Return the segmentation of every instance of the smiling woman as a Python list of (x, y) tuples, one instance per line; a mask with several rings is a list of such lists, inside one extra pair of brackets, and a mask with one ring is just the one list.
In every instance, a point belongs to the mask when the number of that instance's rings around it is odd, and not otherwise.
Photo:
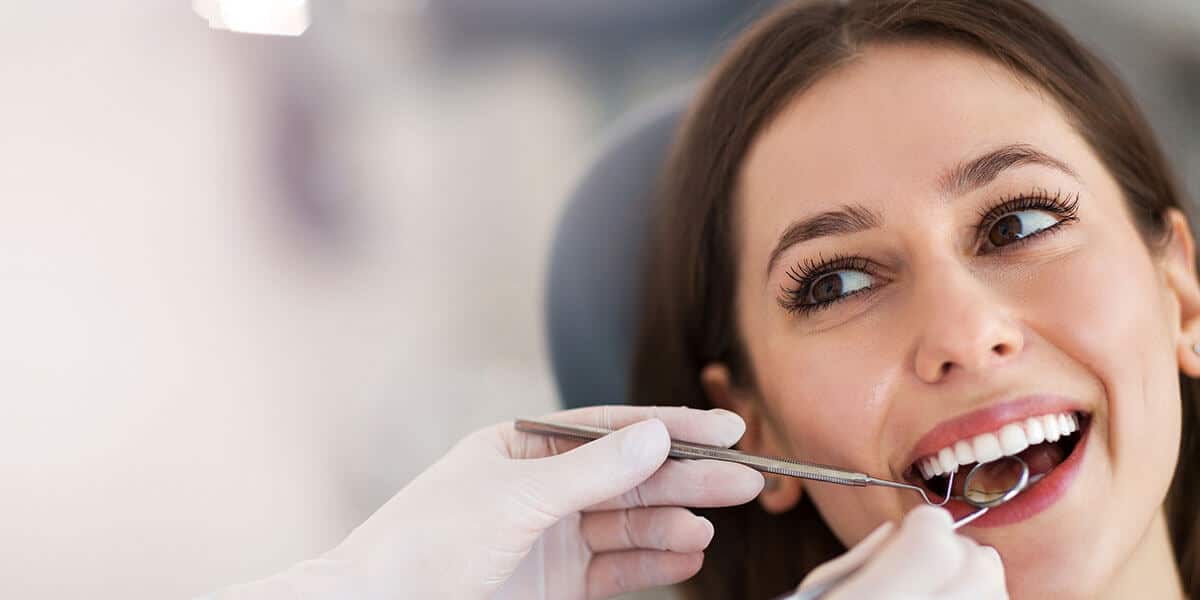
[[(1176, 185), (1145, 121), (1116, 76), (1045, 15), (1021, 0), (872, 0), (788, 3), (747, 31), (716, 68), (688, 115), (665, 173), (632, 390), (638, 403), (729, 408), (747, 420), (744, 451), (832, 464), (943, 489), (946, 474), (1014, 454), (1028, 462), (1035, 483), (961, 532), (1000, 553), (1012, 597), (1172, 597), (1200, 595), (1198, 430), (1200, 305), (1192, 236)], [(708, 511), (717, 533), (690, 591), (693, 598), (768, 598), (794, 588), (809, 571), (864, 540), (881, 523), (899, 520), (918, 503), (901, 492), (800, 483), (791, 479), (771, 482), (753, 505)], [(955, 516), (969, 508), (952, 500)]]

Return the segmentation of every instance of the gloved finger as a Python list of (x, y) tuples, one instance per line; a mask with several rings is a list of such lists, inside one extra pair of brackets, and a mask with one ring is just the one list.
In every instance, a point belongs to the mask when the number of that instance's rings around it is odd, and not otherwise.
[(680, 553), (649, 550), (636, 550), (624, 552), (612, 552), (594, 555), (589, 565), (587, 576), (587, 598), (592, 599), (608, 598), (616, 595), (679, 582), (689, 578), (698, 572), (703, 562), (703, 554), (699, 552), (691, 553)]
[(839, 578), (858, 568), (873, 556), (878, 549), (882, 546), (895, 529), (895, 523), (888, 521), (878, 527), (847, 552), (834, 560), (822, 564), (808, 574), (797, 588), (799, 590), (831, 580)]
[(504, 467), (516, 471), (504, 479), (509, 497), (528, 509), (521, 515), (514, 515), (519, 525), (538, 530), (548, 527), (564, 516), (618, 495), (634, 488), (655, 473), (666, 459), (669, 448), (669, 437), (661, 421), (653, 419), (637, 423), (560, 455), (531, 460), (511, 461)]
[(965, 549), (952, 528), (953, 522), (947, 510), (923, 505), (912, 510), (903, 520), (898, 530), (861, 569), (835, 590), (846, 598), (868, 597), (874, 592), (885, 589), (898, 595), (911, 594), (916, 595), (927, 594), (940, 588), (956, 575), (965, 560)]
[[(551, 413), (538, 418), (543, 420), (568, 424), (577, 424), (616, 430), (643, 420), (654, 418), (663, 422), (672, 438), (681, 441), (728, 447), (737, 442), (745, 431), (744, 421), (736, 414), (723, 409), (701, 410), (679, 406), (594, 406)], [(579, 446), (580, 442), (516, 431), (510, 424), (501, 424), (498, 428), (499, 433), (505, 441), (509, 456), (513, 458), (538, 458), (564, 452)]]
[(584, 513), (580, 523), (580, 532), (589, 549), (595, 553), (637, 549), (660, 550), (678, 552), (698, 552), (707, 547), (714, 533), (713, 525), (706, 519), (695, 515), (682, 507), (651, 507)]
[(651, 477), (644, 482), (620, 495), (603, 501), (586, 510), (609, 510), (634, 507), (664, 506), (717, 507), (738, 505), (753, 500), (762, 490), (764, 483), (762, 474), (743, 465), (713, 460), (669, 460)]
[(1004, 568), (999, 553), (992, 547), (974, 544), (967, 550), (963, 566), (948, 583), (938, 590), (937, 597), (949, 600), (999, 600), (1008, 598), (1005, 582)]

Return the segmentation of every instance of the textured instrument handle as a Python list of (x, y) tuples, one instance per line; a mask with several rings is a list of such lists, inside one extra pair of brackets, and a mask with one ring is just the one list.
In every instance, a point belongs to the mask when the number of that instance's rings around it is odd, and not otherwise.
[[(677, 441), (672, 441), (669, 456), (673, 458), (692, 459), (710, 459), (738, 463), (762, 472), (845, 485), (865, 486), (874, 481), (868, 475), (825, 465), (754, 455), (721, 447)], [(560, 436), (586, 440), (594, 440), (613, 432), (607, 429), (581, 425), (569, 425), (536, 420), (518, 419), (514, 423), (516, 430), (524, 432)]]

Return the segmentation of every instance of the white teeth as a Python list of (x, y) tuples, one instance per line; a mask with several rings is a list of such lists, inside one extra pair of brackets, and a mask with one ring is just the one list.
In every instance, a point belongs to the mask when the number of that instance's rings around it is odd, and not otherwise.
[(955, 471), (960, 466), (978, 462), (985, 463), (1022, 452), (1030, 446), (1046, 442), (1053, 442), (1080, 429), (1079, 418), (1071, 412), (1029, 418), (1005, 425), (995, 432), (981, 434), (968, 439), (960, 440), (936, 453), (919, 459), (914, 466), (926, 480)]
[(1056, 415), (1045, 415), (1042, 419), (1043, 428), (1045, 432), (1045, 437), (1047, 442), (1056, 442), (1059, 438), (1061, 434)]
[(1033, 417), (1026, 420), (1023, 424), (1027, 440), (1030, 445), (1038, 444), (1045, 441), (1045, 433), (1043, 428), (1041, 419), (1037, 417)]
[(938, 453), (938, 458), (941, 463), (943, 471), (948, 473), (949, 472), (957, 470), (958, 466), (959, 466), (953, 450), (949, 447), (943, 449)]
[(934, 456), (925, 458), (926, 468), (935, 475), (940, 475), (944, 473), (940, 462), (936, 456)]
[(1008, 424), (1001, 428), (999, 435), (1000, 445), (1004, 455), (1012, 455), (1017, 454), (1026, 449), (1029, 445), (1023, 429), (1020, 424)]
[(972, 445), (977, 461), (983, 463), (989, 462), (1000, 458), (1003, 454), (998, 437), (993, 433), (987, 433), (976, 436), (972, 441)]
[(969, 442), (965, 440), (960, 440), (954, 444), (954, 452), (958, 463), (961, 465), (969, 464), (975, 462), (974, 453)]
[(933, 472), (928, 465), (928, 461), (923, 460), (918, 462), (918, 466), (923, 476), (926, 480), (930, 479), (934, 476)]

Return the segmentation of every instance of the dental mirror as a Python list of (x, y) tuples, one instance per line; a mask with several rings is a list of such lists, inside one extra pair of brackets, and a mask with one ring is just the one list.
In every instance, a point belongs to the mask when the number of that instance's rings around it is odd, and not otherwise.
[[(971, 468), (963, 482), (963, 491), (961, 496), (952, 496), (954, 484), (954, 472), (950, 473), (947, 493), (942, 503), (933, 505), (938, 506), (945, 503), (947, 498), (960, 500), (977, 508), (977, 510), (956, 521), (952, 526), (955, 530), (979, 518), (991, 509), (1012, 499), (1024, 490), (1029, 484), (1030, 478), (1028, 464), (1017, 456), (1004, 456), (997, 460), (978, 464)], [(820, 598), (831, 589), (856, 572), (857, 568), (829, 580), (811, 585), (787, 598), (787, 600), (814, 600)]]
[(962, 496), (955, 497), (979, 509), (955, 522), (953, 528), (957, 529), (973, 521), (984, 514), (991, 508), (998, 506), (1010, 500), (1021, 492), (1028, 486), (1030, 477), (1028, 465), (1017, 456), (1006, 456), (994, 461), (976, 464), (968, 473), (964, 481)]

